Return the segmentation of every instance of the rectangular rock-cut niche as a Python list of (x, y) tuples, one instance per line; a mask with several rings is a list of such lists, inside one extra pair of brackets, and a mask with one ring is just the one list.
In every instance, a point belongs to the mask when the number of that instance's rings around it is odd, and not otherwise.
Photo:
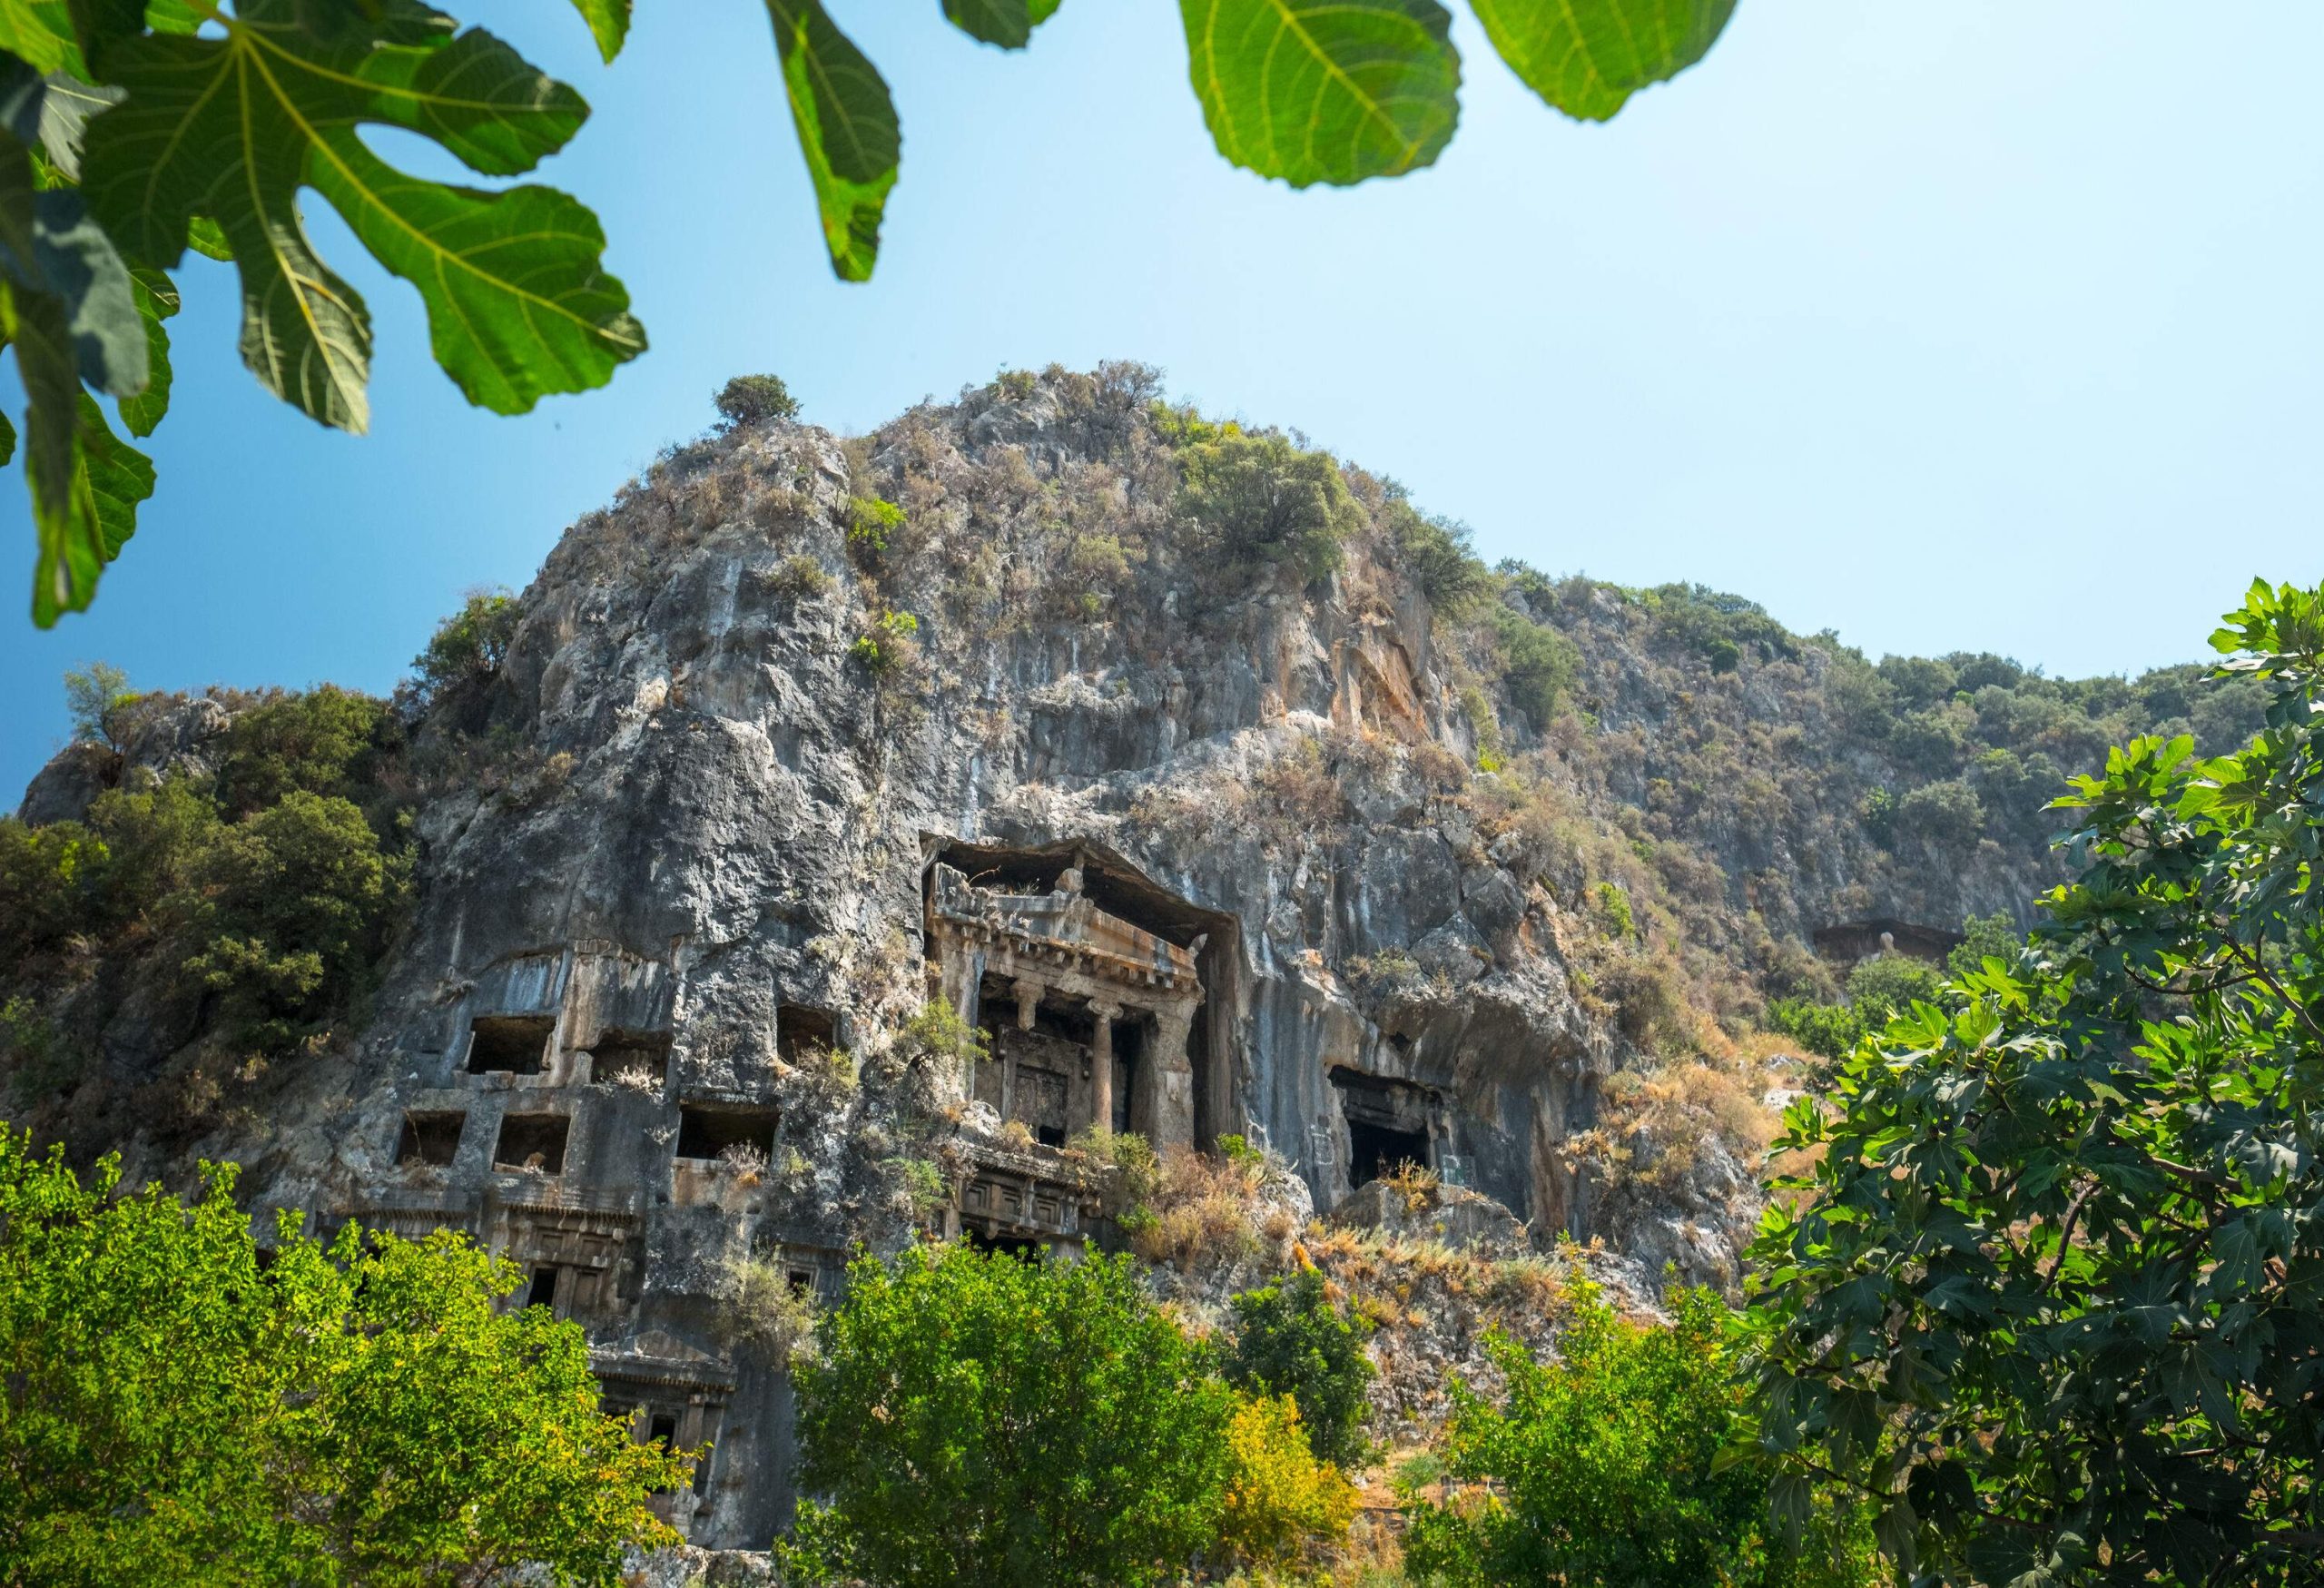
[(602, 1033), (591, 1049), (591, 1080), (658, 1091), (666, 1080), (672, 1041), (672, 1032), (610, 1030)]
[(550, 1016), (486, 1015), (477, 1017), (472, 1022), (466, 1067), (470, 1073), (540, 1074), (545, 1068), (547, 1047), (556, 1023)]
[(832, 1011), (808, 1006), (788, 1003), (778, 1006), (776, 1023), (778, 1055), (785, 1063), (795, 1064), (816, 1050), (830, 1050), (837, 1046), (836, 1019)]
[(1409, 1083), (1338, 1068), (1329, 1077), (1338, 1092), (1349, 1140), (1349, 1186), (1353, 1189), (1392, 1173), (1405, 1163), (1423, 1169), (1433, 1167), (1429, 1126), (1432, 1100), (1429, 1090)]
[(729, 1155), (756, 1154), (761, 1164), (772, 1159), (779, 1112), (772, 1107), (715, 1104), (687, 1104), (681, 1107), (681, 1122), (675, 1155), (679, 1159), (712, 1161)]
[(449, 1166), (455, 1161), (467, 1115), (459, 1111), (416, 1111), (404, 1114), (395, 1159), (399, 1165)]
[(563, 1114), (510, 1114), (504, 1117), (494, 1157), (494, 1167), (498, 1169), (536, 1171), (548, 1175), (561, 1175), (571, 1118)]

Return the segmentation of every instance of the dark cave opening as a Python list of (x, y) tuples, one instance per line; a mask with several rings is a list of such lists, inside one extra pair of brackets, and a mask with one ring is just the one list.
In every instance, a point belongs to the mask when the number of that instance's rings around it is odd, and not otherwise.
[(1430, 1161), (1426, 1134), (1348, 1120), (1350, 1145), (1350, 1185), (1354, 1188), (1391, 1174), (1403, 1163), (1424, 1169)]

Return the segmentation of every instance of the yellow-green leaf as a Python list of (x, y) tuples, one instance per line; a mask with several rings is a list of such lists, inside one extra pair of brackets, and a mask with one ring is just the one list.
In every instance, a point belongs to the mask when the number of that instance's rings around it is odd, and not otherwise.
[(575, 5), (588, 26), (604, 61), (612, 63), (623, 46), (631, 21), (631, 0), (574, 0)]
[(86, 74), (66, 0), (0, 0), (0, 49), (27, 64), (36, 72), (44, 74), (62, 68), (85, 77)]

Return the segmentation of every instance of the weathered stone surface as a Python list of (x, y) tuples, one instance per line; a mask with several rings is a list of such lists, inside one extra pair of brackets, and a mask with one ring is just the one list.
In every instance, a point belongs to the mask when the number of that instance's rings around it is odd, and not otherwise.
[[(669, 1501), (695, 1544), (763, 1546), (790, 1507), (789, 1382), (729, 1343), (732, 1265), (755, 1254), (828, 1296), (856, 1243), (889, 1252), (931, 1225), (1014, 1240), (1078, 1238), (1097, 1200), (1055, 1155), (980, 1101), (962, 1068), (911, 1061), (892, 1033), (946, 983), (927, 917), (934, 867), (1010, 873), (994, 897), (1049, 898), (1074, 870), (1108, 916), (1183, 952), (1201, 996), (1111, 1001), (1152, 1026), (1121, 1041), (1127, 1089), (1197, 1145), (1240, 1131), (1288, 1160), (1270, 1191), (1294, 1223), (1349, 1202), (1358, 1163), (1461, 1160), (1471, 1192), (1440, 1191), (1409, 1232), (1472, 1245), (1600, 1238), (1645, 1297), (1671, 1263), (1682, 1277), (1729, 1283), (1755, 1208), (1751, 1167), (1716, 1139), (1657, 1179), (1607, 1167), (1664, 1162), (1652, 1132), (1617, 1119), (1608, 1084), (1688, 1040), (1653, 1030), (1642, 939), (1750, 1011), (1748, 965), (1807, 958), (1815, 927), (1876, 912), (1955, 922), (1965, 909), (2017, 908), (2046, 858), (1993, 852), (1915, 872), (1809, 803), (1758, 825), (1712, 801), (1682, 843), (1645, 837), (1662, 741), (1702, 722), (1792, 722), (1815, 660), (1748, 665), (1680, 699), (1619, 606), (1589, 615), (1588, 721), (1534, 725), (1500, 692), (1486, 630), (1440, 620), (1377, 523), (1350, 541), (1343, 567), (1312, 585), (1230, 552), (1173, 518), (1174, 469), (1135, 385), (1062, 376), (912, 413), (861, 445), (794, 425), (744, 429), (685, 449), (565, 536), (529, 589), (497, 676), (413, 729), (420, 742), (510, 745), (526, 775), (440, 788), (419, 812), (418, 901), (359, 1042), (271, 1074), (251, 1129), (195, 1141), (185, 1154), (235, 1158), (255, 1200), (410, 1228), (461, 1225), (556, 1279), (556, 1306), (587, 1324), (620, 1402), (718, 1446), (699, 1493)], [(1684, 919), (1640, 921), (1615, 943), (1579, 846), (1589, 840), (1635, 865), (1650, 851)], [(123, 759), (145, 769), (196, 764), (227, 714), (200, 700), (142, 731)], [(78, 751), (36, 779), (26, 810), (53, 820), (83, 810), (104, 774)], [(907, 519), (881, 553), (849, 539), (852, 498), (897, 499)], [(1475, 772), (1489, 728), (1504, 755), (1539, 749), (1539, 772), (1487, 786)], [(448, 1162), (409, 1161), (408, 1124), (457, 1115)], [(1108, 994), (1068, 966), (1050, 980), (1068, 1023)], [(979, 940), (950, 990), (974, 1016), (990, 945)], [(1015, 941), (1010, 976), (1074, 946), (1038, 932)], [(758, 1121), (747, 1152), (688, 1153), (687, 1143)], [(1095, 1114), (1104, 1087), (1067, 1075), (1068, 1124)], [(1395, 1404), (1433, 1405), (1416, 1356)], [(126, 1141), (132, 1176), (176, 1168)], [(1349, 1215), (1393, 1219), (1375, 1184)], [(107, 1041), (127, 1052), (141, 1041), (132, 1010)], [(1839, 730), (1807, 721), (1809, 755)], [(794, 1038), (827, 1031), (842, 1058)]]
[(1526, 1249), (1531, 1243), (1525, 1225), (1504, 1204), (1459, 1187), (1430, 1185), (1409, 1191), (1386, 1180), (1374, 1180), (1359, 1188), (1331, 1212), (1332, 1224), (1372, 1230), (1394, 1239), (1441, 1242), (1451, 1247), (1505, 1255)]

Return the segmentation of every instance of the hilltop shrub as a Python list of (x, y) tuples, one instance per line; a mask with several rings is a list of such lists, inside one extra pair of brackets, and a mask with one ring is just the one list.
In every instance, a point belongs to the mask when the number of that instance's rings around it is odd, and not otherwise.
[(1324, 1276), (1313, 1267), (1304, 1267), (1274, 1283), (1234, 1297), (1235, 1339), (1226, 1366), (1229, 1381), (1248, 1393), (1288, 1396), (1296, 1405), (1304, 1435), (1317, 1459), (1352, 1467), (1364, 1460), (1367, 1446), (1361, 1431), (1367, 1389), (1375, 1373), (1364, 1346), (1373, 1327), (1333, 1303)]
[(1721, 1467), (1719, 1454), (1742, 1430), (1745, 1390), (1736, 1376), (1743, 1344), (1724, 1307), (1708, 1290), (1674, 1290), (1669, 1326), (1626, 1322), (1589, 1287), (1579, 1287), (1555, 1361), (1541, 1362), (1497, 1332), (1487, 1349), (1509, 1385), (1505, 1401), (1496, 1406), (1456, 1379), (1441, 1454), (1453, 1489), (1444, 1501), (1414, 1504), (1405, 1555), (1409, 1577), (1456, 1588), (1553, 1583), (1566, 1588), (1868, 1588), (1876, 1581), (1868, 1534), (1851, 1514), (1835, 1514), (1828, 1504), (1811, 1518), (1805, 1549), (1793, 1557), (1772, 1534), (1767, 1475), (1748, 1464)]
[(788, 1563), (809, 1582), (862, 1580), (892, 1588), (1058, 1588), (1091, 1583), (1137, 1586), (1173, 1581), (1216, 1539), (1234, 1463), (1226, 1434), (1236, 1401), (1207, 1368), (1206, 1355), (1147, 1297), (1128, 1258), (1029, 1262), (962, 1246), (913, 1248), (887, 1264), (865, 1256), (852, 1267), (846, 1299), (823, 1320), (822, 1355), (796, 1368), (802, 1490), (822, 1497), (802, 1504)]
[(35, 1159), (25, 1137), (0, 1129), (0, 1360), (8, 1363), (0, 1426), (0, 1553), (11, 1583), (96, 1588), (218, 1588), (256, 1583), (481, 1583), (542, 1569), (561, 1583), (615, 1583), (626, 1549), (676, 1542), (648, 1508), (648, 1493), (684, 1485), (692, 1463), (631, 1442), (625, 1425), (601, 1413), (584, 1331), (540, 1308), (503, 1309), (519, 1272), (447, 1232), (415, 1244), (348, 1225), (328, 1244), (304, 1235), (293, 1215), (277, 1221), (271, 1261), (261, 1267), (248, 1213), (233, 1204), (231, 1167), (207, 1167), (205, 1195), (190, 1207), (155, 1186), (124, 1194), (112, 1157), (84, 1186), (57, 1154)]
[(1208, 528), (1233, 563), (1287, 567), (1304, 579), (1319, 578), (1341, 566), (1344, 540), (1362, 525), (1362, 516), (1335, 462), (1325, 454), (1300, 449), (1280, 434), (1222, 430), (1213, 439), (1187, 445), (1179, 450), (1182, 479), (1177, 503), (1179, 513)]
[(735, 376), (716, 394), (714, 402), (719, 415), (718, 429), (722, 431), (777, 421), (796, 420), (801, 406), (780, 377), (770, 374)]
[(118, 750), (129, 712), (141, 697), (129, 687), (126, 673), (117, 666), (100, 661), (64, 674), (67, 707), (74, 740), (95, 743)]

